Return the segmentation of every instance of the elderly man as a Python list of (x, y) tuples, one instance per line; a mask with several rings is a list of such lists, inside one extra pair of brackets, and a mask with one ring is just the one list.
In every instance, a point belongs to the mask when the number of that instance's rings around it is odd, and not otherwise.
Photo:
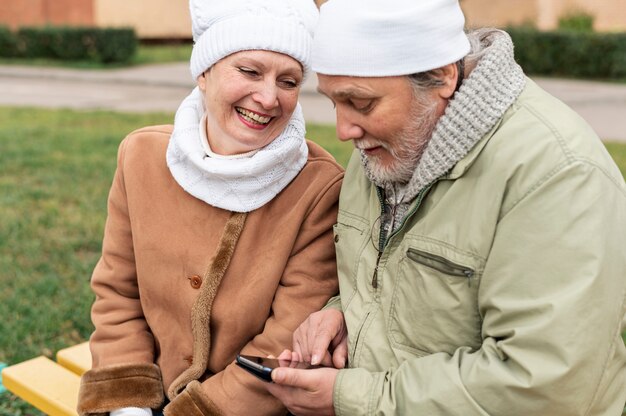
[(313, 48), (314, 69), (319, 75), (319, 90), (336, 105), (338, 138), (356, 146), (344, 180), (335, 235), (341, 295), (331, 300), (324, 310), (311, 315), (294, 334), (293, 351), (286, 351), (280, 358), (312, 359), (332, 367), (312, 370), (276, 369), (268, 389), (296, 415), (621, 415), (626, 399), (626, 348), (620, 335), (626, 328), (626, 189), (623, 177), (594, 132), (581, 118), (526, 77), (513, 59), (513, 46), (507, 33), (496, 30), (463, 31), (464, 19), (457, 0), (332, 0), (323, 6)]

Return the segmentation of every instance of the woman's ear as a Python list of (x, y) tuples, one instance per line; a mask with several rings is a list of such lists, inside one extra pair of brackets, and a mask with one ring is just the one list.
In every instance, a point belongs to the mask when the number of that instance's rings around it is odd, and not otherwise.
[(206, 76), (204, 71), (202, 74), (198, 76), (197, 81), (197, 85), (199, 89), (203, 92), (205, 92), (206, 88)]
[(440, 97), (447, 100), (451, 98), (455, 91), (457, 83), (457, 79), (460, 75), (458, 71), (458, 67), (456, 63), (452, 63), (442, 67), (438, 69), (441, 75), (440, 79), (443, 81), (444, 85), (436, 89)]

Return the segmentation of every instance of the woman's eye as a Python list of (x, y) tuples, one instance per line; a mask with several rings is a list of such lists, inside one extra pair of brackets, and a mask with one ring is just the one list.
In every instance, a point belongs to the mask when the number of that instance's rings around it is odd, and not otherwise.
[(246, 75), (253, 76), (257, 76), (258, 74), (258, 72), (252, 69), (244, 67), (239, 67), (238, 70), (242, 73)]
[(292, 88), (297, 88), (299, 85), (298, 81), (291, 79), (284, 79), (279, 81), (285, 88), (294, 89)]

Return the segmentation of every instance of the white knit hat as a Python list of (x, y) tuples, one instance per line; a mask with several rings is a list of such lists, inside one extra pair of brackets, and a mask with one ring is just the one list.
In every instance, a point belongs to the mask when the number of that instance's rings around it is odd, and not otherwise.
[(306, 73), (310, 68), (310, 55), (313, 32), (318, 18), (318, 11), (313, 0), (190, 0), (190, 11), (194, 43), (190, 64), (192, 76), (195, 79), (219, 60), (233, 53), (244, 50), (268, 50), (287, 54), (300, 62)]
[(314, 36), (312, 58), (314, 71), (322, 74), (370, 77), (405, 75), (422, 72), (441, 67), (459, 60), (469, 52), (470, 46), (464, 30), (464, 17), (457, 0), (330, 0), (321, 6), (319, 22)]

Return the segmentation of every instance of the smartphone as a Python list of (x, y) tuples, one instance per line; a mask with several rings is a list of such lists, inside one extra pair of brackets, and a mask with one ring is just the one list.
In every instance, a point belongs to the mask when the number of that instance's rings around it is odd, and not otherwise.
[(272, 382), (271, 375), (272, 370), (279, 367), (286, 367), (302, 369), (318, 368), (321, 366), (313, 365), (307, 362), (297, 361), (281, 360), (261, 357), (257, 356), (243, 355), (238, 354), (236, 358), (236, 364), (240, 367), (266, 382)]

